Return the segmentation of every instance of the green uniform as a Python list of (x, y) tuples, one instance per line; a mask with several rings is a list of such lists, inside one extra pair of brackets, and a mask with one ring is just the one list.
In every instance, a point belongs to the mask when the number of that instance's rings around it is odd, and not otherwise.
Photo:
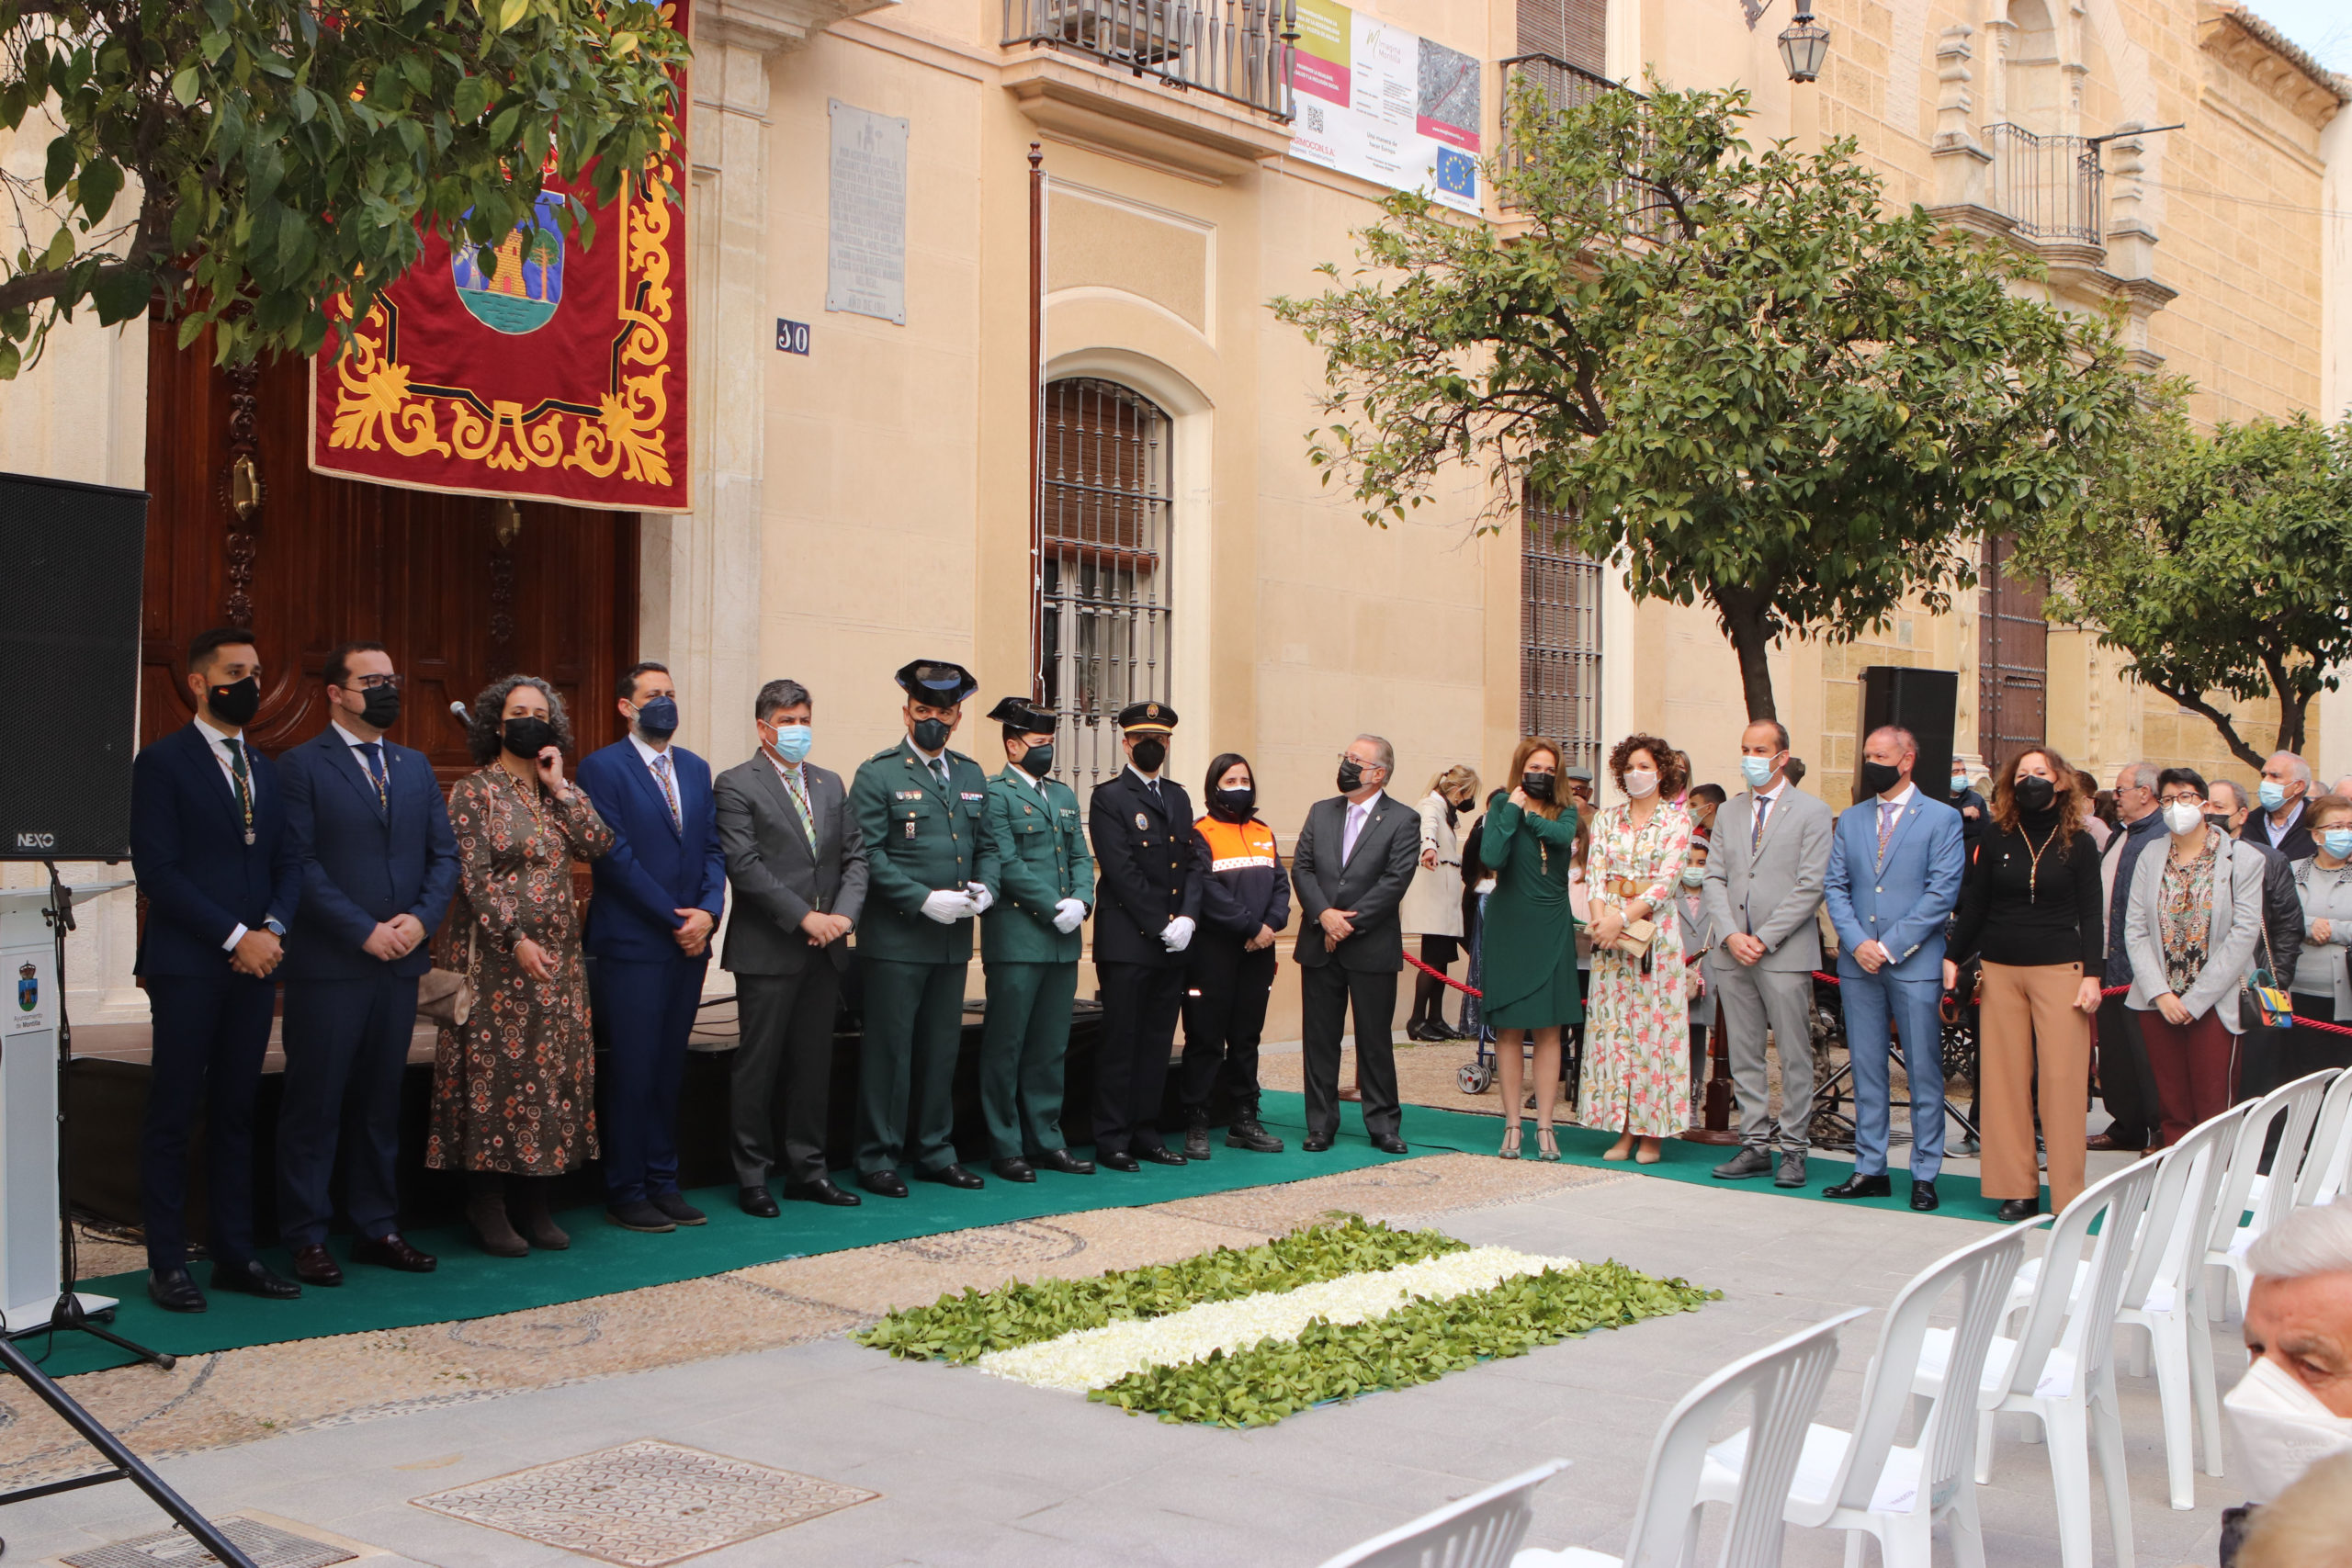
[(1052, 923), (1058, 903), (1074, 897), (1091, 907), (1094, 871), (1075, 792), (1051, 777), (1033, 784), (1028, 774), (1011, 763), (989, 784), (987, 828), (1001, 882), (1001, 901), (982, 918), (987, 1006), (979, 1069), (980, 1095), (995, 1159), (1039, 1155), (1066, 1147), (1058, 1119), (1064, 1097), (1063, 1071), (1083, 940), (1080, 930), (1059, 932)]
[(857, 1168), (862, 1176), (889, 1171), (905, 1157), (921, 1172), (938, 1171), (956, 1162), (953, 1142), (953, 1080), (959, 1047), (964, 986), (973, 942), (971, 919), (943, 925), (921, 913), (929, 894), (977, 883), (998, 894), (998, 862), (985, 828), (988, 778), (975, 760), (945, 750), (946, 782), (906, 740), (859, 765), (848, 801), (866, 846), (869, 893), (856, 939), (865, 1020), (861, 1052)]

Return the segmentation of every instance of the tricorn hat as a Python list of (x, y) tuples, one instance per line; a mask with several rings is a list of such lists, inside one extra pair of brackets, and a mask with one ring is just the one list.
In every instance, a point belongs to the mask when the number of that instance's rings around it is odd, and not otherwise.
[(1009, 729), (1023, 734), (1051, 734), (1057, 729), (1057, 717), (1050, 710), (1035, 706), (1026, 697), (1008, 696), (1001, 701), (985, 716), (987, 719), (1001, 723)]
[(944, 660), (915, 660), (897, 671), (895, 680), (910, 698), (933, 706), (955, 706), (978, 689), (978, 682), (961, 665)]

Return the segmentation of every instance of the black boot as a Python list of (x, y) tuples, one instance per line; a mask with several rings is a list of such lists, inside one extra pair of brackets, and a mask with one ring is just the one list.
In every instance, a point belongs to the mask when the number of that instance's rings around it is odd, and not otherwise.
[(570, 1236), (555, 1222), (550, 1213), (549, 1195), (556, 1178), (525, 1178), (517, 1180), (522, 1216), (521, 1230), (532, 1247), (544, 1250), (566, 1250), (570, 1245)]
[(1186, 1107), (1186, 1126), (1182, 1152), (1188, 1161), (1207, 1161), (1211, 1156), (1208, 1120), (1205, 1107)]
[(482, 1248), (494, 1257), (515, 1258), (528, 1256), (529, 1247), (512, 1224), (507, 1209), (504, 1174), (497, 1172), (468, 1172), (466, 1213)]
[(1225, 1141), (1227, 1146), (1260, 1153), (1277, 1154), (1284, 1151), (1283, 1141), (1267, 1133), (1260, 1122), (1256, 1101), (1252, 1100), (1238, 1103), (1229, 1124)]
[(1434, 976), (1417, 971), (1413, 1010), (1406, 1032), (1409, 1041), (1430, 1043), (1442, 1042), (1450, 1037), (1439, 1016), (1438, 1010), (1443, 990), (1442, 981)]

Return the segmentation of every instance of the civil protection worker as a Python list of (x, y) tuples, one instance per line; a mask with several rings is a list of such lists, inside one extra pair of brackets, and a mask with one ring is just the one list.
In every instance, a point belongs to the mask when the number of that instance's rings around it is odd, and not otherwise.
[(991, 1169), (1003, 1179), (1032, 1183), (1037, 1167), (1068, 1174), (1091, 1175), (1095, 1166), (1069, 1155), (1059, 1123), (1064, 1098), (1064, 1067), (1083, 940), (1080, 928), (1090, 911), (1094, 872), (1074, 790), (1050, 776), (1054, 759), (1055, 715), (1008, 696), (986, 716), (1002, 725), (1006, 766), (989, 784), (988, 832), (998, 867), (1001, 900), (981, 921), (987, 1002), (979, 1068), (980, 1097), (991, 1145)]
[(905, 1158), (920, 1179), (965, 1189), (981, 1188), (985, 1179), (957, 1164), (953, 1142), (953, 1080), (960, 1040), (962, 1004), (975, 919), (996, 902), (997, 863), (986, 831), (988, 778), (976, 761), (946, 747), (977, 681), (958, 664), (919, 659), (898, 671), (908, 739), (859, 765), (849, 800), (868, 855), (868, 895), (857, 945), (864, 1000), (857, 1157), (860, 1185), (880, 1196), (904, 1198), (909, 1190), (895, 1168)]

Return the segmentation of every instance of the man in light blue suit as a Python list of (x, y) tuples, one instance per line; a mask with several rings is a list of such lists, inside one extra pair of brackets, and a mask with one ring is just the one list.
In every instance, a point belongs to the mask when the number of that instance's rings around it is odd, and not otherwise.
[(1886, 1172), (1890, 1114), (1889, 1024), (1900, 1033), (1908, 1077), (1913, 1134), (1911, 1207), (1925, 1212), (1939, 1206), (1935, 1185), (1946, 1141), (1939, 1007), (1947, 924), (1957, 900), (1965, 866), (1962, 816), (1950, 806), (1928, 798), (1912, 784), (1918, 746), (1908, 730), (1884, 726), (1866, 738), (1859, 782), (1871, 796), (1840, 814), (1835, 825), (1824, 899), (1840, 942), (1838, 970), (1849, 1049), (1856, 1088), (1856, 1159), (1853, 1177), (1824, 1190), (1831, 1198), (1890, 1196), (1893, 1189)]

